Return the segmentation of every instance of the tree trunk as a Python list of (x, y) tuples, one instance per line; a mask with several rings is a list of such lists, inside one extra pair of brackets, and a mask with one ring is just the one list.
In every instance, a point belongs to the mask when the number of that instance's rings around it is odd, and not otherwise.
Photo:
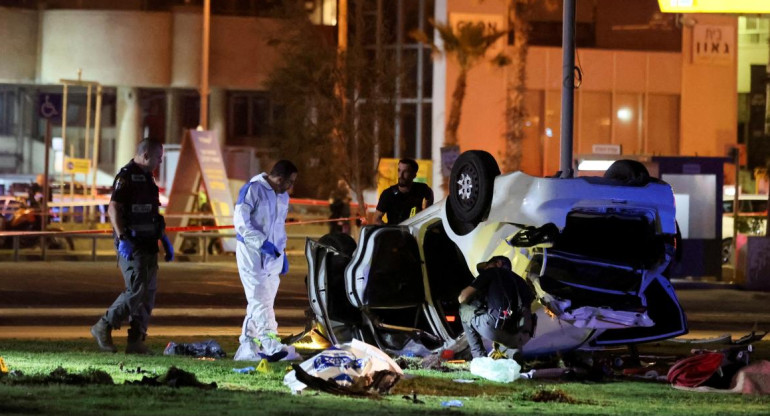
[(525, 104), (526, 82), (526, 68), (530, 27), (529, 21), (529, 8), (527, 3), (517, 1), (511, 6), (510, 17), (510, 23), (514, 32), (513, 59), (513, 73), (507, 87), (506, 126), (506, 135), (505, 158), (503, 162), (503, 172), (517, 171), (521, 169), (522, 149), (522, 143), (524, 139), (524, 124), (527, 116)]
[(466, 90), (467, 80), (467, 69), (462, 67), (461, 66), (452, 96), (452, 100), (450, 112), (446, 127), (445, 140), (444, 146), (452, 146), (457, 145), (458, 141), (457, 134), (459, 127), (461, 118), (462, 106)]

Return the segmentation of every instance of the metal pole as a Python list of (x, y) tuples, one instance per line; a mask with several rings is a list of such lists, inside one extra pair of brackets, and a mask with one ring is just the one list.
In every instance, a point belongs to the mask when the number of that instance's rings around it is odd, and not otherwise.
[(200, 125), (204, 131), (208, 129), (208, 106), (209, 84), (209, 59), (210, 27), (210, 0), (204, 0), (203, 19), (203, 29), (201, 71), (200, 105), (199, 127)]
[(561, 138), (560, 169), (562, 178), (569, 178), (573, 176), (572, 162), (573, 154), (573, 124), (574, 102), (574, 68), (575, 64), (574, 53), (575, 15), (576, 0), (563, 0), (563, 28), (562, 39), (563, 61), (562, 71), (563, 75), (562, 90), (561, 115)]
[(44, 161), (43, 195), (42, 202), (42, 214), (41, 231), (44, 230), (47, 224), (48, 214), (48, 196), (50, 191), (49, 176), (49, 164), (51, 140), (51, 122), (50, 118), (46, 118), (45, 148)]
[[(68, 85), (64, 83), (63, 90), (62, 119), (62, 129), (61, 133), (62, 143), (62, 156), (60, 176), (60, 193), (63, 203), (63, 199), (65, 195), (65, 179), (66, 149), (66, 139), (67, 117), (68, 95)], [(64, 217), (62, 215), (62, 223)]]
[(98, 162), (100, 142), (101, 107), (102, 105), (102, 86), (98, 84), (97, 88), (96, 107), (95, 111), (94, 132), (93, 162), (92, 163), (93, 170), (92, 185), (92, 196), (96, 196), (97, 193), (96, 188), (97, 184)]

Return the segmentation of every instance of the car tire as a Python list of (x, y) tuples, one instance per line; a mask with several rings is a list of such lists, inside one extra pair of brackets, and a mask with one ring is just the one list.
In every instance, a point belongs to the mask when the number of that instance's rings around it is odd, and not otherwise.
[(461, 154), (455, 162), (452, 168), (449, 185), (448, 214), (453, 230), (461, 234), (465, 234), (474, 228), (488, 215), (491, 204), (494, 188), (494, 178), (500, 174), (499, 168), (493, 156), (485, 151), (468, 151)]
[(648, 184), (651, 179), (650, 175), (646, 167), (638, 161), (626, 159), (622, 159), (613, 162), (603, 175), (604, 178), (620, 181), (625, 185), (632, 186), (642, 186)]

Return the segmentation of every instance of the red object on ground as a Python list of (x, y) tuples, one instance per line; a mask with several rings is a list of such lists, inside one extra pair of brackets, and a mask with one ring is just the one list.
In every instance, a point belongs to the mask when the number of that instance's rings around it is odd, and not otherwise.
[(449, 349), (444, 349), (441, 354), (441, 358), (445, 360), (450, 360), (454, 358), (454, 351)]
[(674, 385), (688, 387), (697, 387), (706, 381), (720, 368), (724, 358), (724, 354), (720, 352), (705, 352), (677, 361), (669, 370), (667, 376), (667, 380)]

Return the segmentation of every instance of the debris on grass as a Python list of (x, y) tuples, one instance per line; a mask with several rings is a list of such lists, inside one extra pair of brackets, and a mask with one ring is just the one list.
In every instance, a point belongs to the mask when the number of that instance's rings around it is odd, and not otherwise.
[(422, 369), (422, 359), (417, 357), (412, 357), (400, 356), (393, 359), (398, 365), (401, 369), (408, 370), (417, 370)]
[(417, 394), (413, 391), (412, 390), (411, 395), (403, 395), (402, 398), (406, 400), (410, 401), (414, 404), (425, 404), (425, 402), (417, 398)]
[(190, 343), (180, 343), (178, 344), (172, 341), (169, 342), (163, 352), (164, 355), (181, 355), (197, 357), (222, 358), (226, 357), (226, 354), (216, 340), (211, 339), (205, 341)]
[(166, 386), (175, 388), (184, 387), (194, 387), (204, 389), (217, 389), (217, 383), (213, 382), (208, 384), (200, 382), (194, 373), (187, 372), (172, 365), (164, 375), (152, 377), (144, 376), (140, 381), (126, 381), (125, 384), (155, 386)]
[(463, 407), (463, 402), (459, 400), (452, 400), (448, 401), (445, 401), (441, 402), (441, 406), (444, 407)]
[(125, 373), (132, 374), (156, 374), (156, 372), (154, 371), (150, 371), (143, 369), (139, 366), (138, 365), (135, 369), (131, 368), (126, 368), (123, 362), (119, 362), (119, 367), (120, 371)]
[(101, 370), (95, 369), (89, 369), (79, 373), (69, 373), (67, 370), (60, 366), (47, 375), (35, 375), (25, 376), (22, 372), (13, 371), (9, 373), (7, 377), (0, 379), (0, 382), (8, 384), (38, 385), (49, 384), (86, 385), (96, 384), (99, 385), (107, 385), (114, 384), (113, 380), (109, 374)]
[(9, 371), (9, 370), (3, 358), (1, 356), (0, 358), (0, 375), (4, 375), (8, 373)]
[(539, 388), (537, 391), (523, 394), (523, 399), (535, 402), (552, 402), (574, 404), (581, 404), (586, 402), (576, 399), (560, 389), (552, 388), (548, 389), (544, 388)]

